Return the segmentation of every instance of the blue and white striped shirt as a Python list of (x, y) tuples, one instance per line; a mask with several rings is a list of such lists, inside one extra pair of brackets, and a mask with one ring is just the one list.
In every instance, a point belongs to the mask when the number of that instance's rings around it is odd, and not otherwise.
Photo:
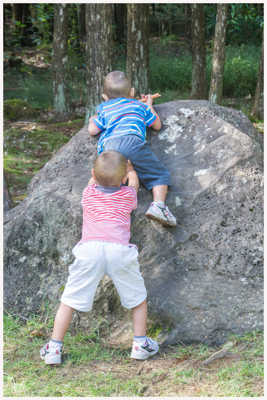
[(93, 120), (96, 125), (101, 131), (97, 149), (98, 154), (102, 153), (105, 142), (111, 138), (134, 134), (141, 138), (144, 142), (146, 139), (146, 126), (151, 126), (157, 118), (146, 104), (134, 99), (124, 98), (115, 98), (117, 99), (112, 99), (100, 104), (97, 109), (97, 117)]

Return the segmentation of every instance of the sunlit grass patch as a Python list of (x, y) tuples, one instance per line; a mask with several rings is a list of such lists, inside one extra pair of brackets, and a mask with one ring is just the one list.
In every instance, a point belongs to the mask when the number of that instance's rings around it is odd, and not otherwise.
[(10, 127), (4, 131), (4, 168), (10, 193), (15, 204), (25, 197), (26, 188), (29, 183), (35, 174), (40, 170), (56, 151), (68, 141), (69, 137), (62, 132), (45, 129), (37, 123), (29, 123), (25, 124), (21, 124), (16, 127)]
[(39, 356), (39, 351), (51, 334), (53, 323), (53, 317), (45, 309), (43, 319), (37, 316), (23, 321), (17, 317), (9, 315), (4, 315), (4, 395), (12, 397), (84, 397), (93, 396), (100, 397), (123, 396), (127, 397), (132, 396), (187, 396), (216, 397), (220, 396), (243, 397), (255, 397), (263, 395), (263, 332), (254, 332), (241, 336), (233, 336), (229, 338), (233, 345), (230, 355), (206, 365), (202, 362), (219, 349), (203, 345), (178, 345), (161, 350), (158, 356), (145, 362), (134, 361), (129, 358), (130, 349), (126, 350), (106, 346), (105, 339), (96, 327), (86, 332), (80, 331), (67, 333), (64, 342), (63, 363), (57, 367), (46, 366)]

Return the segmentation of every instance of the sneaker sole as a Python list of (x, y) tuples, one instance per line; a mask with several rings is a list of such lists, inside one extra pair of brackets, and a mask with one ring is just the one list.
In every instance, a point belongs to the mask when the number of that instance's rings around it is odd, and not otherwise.
[(50, 357), (46, 355), (42, 355), (40, 352), (40, 358), (46, 363), (44, 364), (51, 365), (57, 365), (61, 364), (62, 360), (61, 362), (61, 355), (59, 358), (58, 356), (56, 357), (52, 356)]
[(145, 214), (145, 216), (149, 219), (156, 221), (160, 223), (164, 226), (169, 227), (175, 227), (178, 225), (176, 224), (168, 223), (166, 220), (159, 218), (151, 214)]
[(153, 355), (157, 354), (159, 349), (156, 350), (150, 353), (143, 353), (137, 352), (139, 353), (132, 352), (130, 358), (140, 360), (145, 360), (150, 357), (155, 356)]
[(52, 357), (50, 358), (47, 357), (44, 359), (45, 363), (45, 364), (50, 365), (60, 365), (61, 363), (61, 358)]

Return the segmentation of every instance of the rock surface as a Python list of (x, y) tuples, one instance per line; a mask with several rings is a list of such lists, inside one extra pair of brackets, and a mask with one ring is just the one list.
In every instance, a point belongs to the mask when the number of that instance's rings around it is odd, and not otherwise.
[[(165, 327), (159, 337), (160, 342), (168, 344), (181, 342), (223, 343), (231, 333), (239, 334), (256, 329), (263, 329), (263, 182), (261, 137), (250, 122), (242, 113), (235, 110), (212, 105), (206, 101), (176, 101), (156, 106), (164, 126), (159, 133), (148, 133), (152, 149), (169, 169), (173, 180), (168, 197), (168, 206), (177, 217), (178, 225), (176, 229), (167, 229), (143, 217), (151, 199), (151, 194), (142, 187), (139, 192), (139, 205), (132, 218), (132, 240), (139, 248), (141, 269), (147, 286), (150, 315), (154, 325)], [(53, 157), (33, 179), (28, 190), (29, 195), (25, 200), (6, 214), (4, 230), (5, 257), (4, 272), (4, 306), (6, 310), (25, 315), (38, 312), (45, 303), (56, 308), (64, 287), (68, 272), (68, 266), (73, 259), (71, 249), (80, 238), (82, 218), (80, 202), (82, 192), (88, 181), (96, 150), (96, 138), (88, 137), (87, 128), (83, 128)], [(117, 294), (109, 278), (105, 278), (97, 290), (94, 306), (94, 311), (105, 318), (120, 319), (128, 326), (129, 312), (122, 311)], [(94, 313), (76, 315), (76, 319), (84, 327), (89, 325)]]

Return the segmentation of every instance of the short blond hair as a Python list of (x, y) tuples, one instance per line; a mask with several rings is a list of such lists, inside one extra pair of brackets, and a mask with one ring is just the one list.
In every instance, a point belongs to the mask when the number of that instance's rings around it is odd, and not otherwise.
[(100, 154), (96, 159), (94, 163), (94, 171), (95, 177), (98, 183), (103, 186), (118, 186), (122, 183), (122, 179), (126, 176), (127, 170), (127, 160), (121, 153), (114, 151), (107, 151)]
[(131, 84), (129, 80), (126, 76), (124, 72), (120, 71), (111, 71), (104, 79), (104, 94), (106, 94), (107, 95), (109, 99), (121, 97), (128, 97), (130, 96), (131, 88)]

